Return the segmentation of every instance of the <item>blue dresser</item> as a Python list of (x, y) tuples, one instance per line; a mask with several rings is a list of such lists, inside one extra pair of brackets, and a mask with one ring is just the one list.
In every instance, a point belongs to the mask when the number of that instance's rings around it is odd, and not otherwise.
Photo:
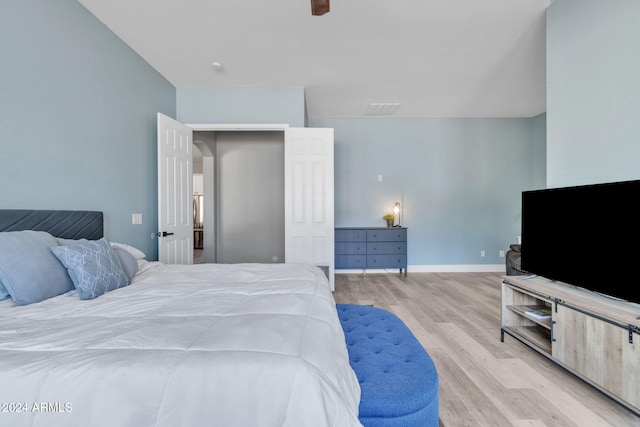
[(381, 227), (367, 228), (363, 227), (335, 228), (335, 269), (399, 269), (406, 277), (407, 261), (407, 227), (402, 227), (385, 228)]

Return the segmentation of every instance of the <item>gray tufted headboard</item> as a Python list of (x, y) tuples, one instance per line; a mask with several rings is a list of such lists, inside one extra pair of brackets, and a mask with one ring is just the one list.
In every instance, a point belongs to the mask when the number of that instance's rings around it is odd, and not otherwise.
[(85, 238), (91, 240), (96, 240), (103, 237), (103, 213), (96, 211), (47, 210), (34, 210), (0, 209), (0, 231), (14, 231), (29, 230), (44, 231), (48, 232), (54, 236), (67, 239), (76, 239)]

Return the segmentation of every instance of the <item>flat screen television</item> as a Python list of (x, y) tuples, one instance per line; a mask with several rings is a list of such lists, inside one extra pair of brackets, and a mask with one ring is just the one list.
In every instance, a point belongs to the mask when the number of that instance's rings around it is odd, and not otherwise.
[(529, 191), (522, 192), (522, 220), (521, 261), (523, 271), (549, 279), (580, 287), (612, 297), (640, 304), (640, 284), (637, 267), (640, 263), (640, 251), (636, 251), (636, 245), (640, 244), (640, 209), (636, 206), (640, 199), (640, 180)]

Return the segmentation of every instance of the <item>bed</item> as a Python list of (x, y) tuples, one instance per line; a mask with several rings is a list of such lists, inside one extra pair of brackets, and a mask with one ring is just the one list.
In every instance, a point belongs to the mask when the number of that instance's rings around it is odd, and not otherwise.
[[(344, 337), (328, 281), (319, 268), (300, 264), (171, 265), (147, 261), (138, 249), (104, 239), (100, 212), (97, 232), (92, 228), (97, 217), (82, 212), (83, 220), (68, 220), (62, 231), (33, 218), (34, 212), (0, 210), (0, 261), (0, 281), (19, 294), (6, 259), (19, 256), (6, 251), (7, 236), (50, 236), (65, 250), (107, 243), (112, 253), (127, 256), (119, 262), (126, 277), (135, 270), (127, 283), (96, 295), (82, 293), (77, 273), (56, 254), (56, 258), (78, 287), (39, 301), (18, 305), (11, 295), (0, 303), (0, 426), (206, 426), (362, 426), (358, 420), (359, 385), (349, 362)], [(37, 212), (44, 215), (78, 215), (72, 211)]]

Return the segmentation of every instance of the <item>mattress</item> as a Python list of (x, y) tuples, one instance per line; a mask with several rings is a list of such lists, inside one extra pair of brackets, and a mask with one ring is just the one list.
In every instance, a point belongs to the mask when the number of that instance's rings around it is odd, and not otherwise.
[(129, 286), (111, 291), (95, 299), (79, 300), (73, 291), (38, 303), (17, 307), (7, 300), (0, 303), (0, 426), (136, 426), (315, 426), (358, 426), (359, 383), (349, 364), (344, 337), (327, 279), (317, 267), (296, 264), (172, 265), (142, 261), (140, 270)]

